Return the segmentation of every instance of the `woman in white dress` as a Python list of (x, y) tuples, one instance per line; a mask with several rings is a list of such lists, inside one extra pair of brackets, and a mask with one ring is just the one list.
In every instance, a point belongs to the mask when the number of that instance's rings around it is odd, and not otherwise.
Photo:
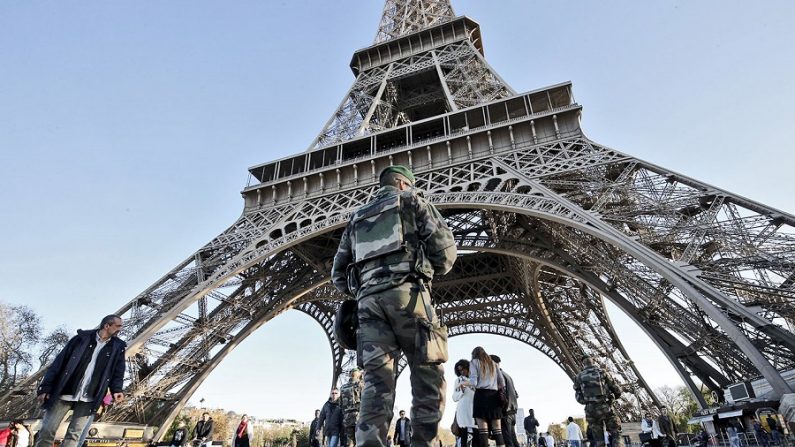
[(29, 447), (30, 443), (30, 437), (31, 433), (29, 427), (25, 425), (22, 420), (16, 420), (11, 423), (15, 427), (16, 440), (15, 447)]
[(460, 447), (469, 447), (477, 432), (476, 429), (477, 425), (473, 417), (473, 412), (474, 388), (469, 379), (469, 361), (465, 359), (461, 359), (455, 365), (454, 369), (457, 376), (452, 397), (454, 402), (457, 402), (455, 419), (461, 431), (460, 442)]

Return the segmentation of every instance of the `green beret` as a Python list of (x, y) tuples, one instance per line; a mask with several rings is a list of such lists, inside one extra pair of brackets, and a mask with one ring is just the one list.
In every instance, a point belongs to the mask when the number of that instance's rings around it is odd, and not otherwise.
[(386, 173), (395, 173), (403, 176), (407, 178), (413, 186), (416, 180), (412, 172), (406, 167), (401, 165), (393, 165), (395, 166), (390, 166), (382, 170), (379, 176), (379, 181)]

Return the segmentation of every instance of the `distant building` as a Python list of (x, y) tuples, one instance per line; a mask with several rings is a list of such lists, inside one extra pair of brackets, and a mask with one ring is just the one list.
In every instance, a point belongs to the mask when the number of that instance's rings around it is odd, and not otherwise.
[(307, 423), (291, 419), (263, 419), (261, 422), (263, 428), (268, 429), (280, 428), (285, 427), (298, 428), (303, 427)]
[(516, 426), (516, 430), (517, 436), (524, 436), (525, 434), (524, 426), (523, 422), (525, 417), (526, 417), (524, 408), (519, 408), (517, 412)]

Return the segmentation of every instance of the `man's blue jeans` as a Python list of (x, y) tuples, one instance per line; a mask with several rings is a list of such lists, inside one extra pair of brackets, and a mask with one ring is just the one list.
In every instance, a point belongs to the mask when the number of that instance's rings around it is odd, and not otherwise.
[(581, 447), (581, 441), (579, 440), (569, 440), (570, 446), (571, 447)]
[(91, 402), (74, 402), (66, 401), (53, 397), (50, 398), (57, 399), (45, 413), (44, 417), (35, 447), (52, 447), (56, 432), (64, 418), (69, 410), (73, 411), (72, 418), (60, 447), (78, 447), (78, 441), (87, 425), (91, 422), (93, 414)]
[(327, 438), (327, 447), (338, 447), (339, 441), (339, 435), (332, 435)]

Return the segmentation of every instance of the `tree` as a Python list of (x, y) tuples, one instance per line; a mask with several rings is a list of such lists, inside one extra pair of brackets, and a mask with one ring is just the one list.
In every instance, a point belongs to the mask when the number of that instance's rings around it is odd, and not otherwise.
[(552, 435), (556, 442), (566, 439), (566, 432), (561, 424), (551, 424), (547, 427), (547, 431)]
[(65, 346), (71, 337), (69, 331), (63, 326), (59, 326), (40, 340), (41, 350), (39, 356), (39, 365), (42, 367), (50, 363), (55, 357)]
[[(447, 446), (451, 445), (455, 445), (456, 439), (452, 433), (449, 428), (440, 427), (438, 432), (438, 436), (441, 441), (443, 445)], [(396, 445), (398, 444), (393, 444)]]
[(309, 437), (309, 426), (305, 424), (302, 428), (294, 430), (296, 437), (296, 442), (297, 446), (302, 447), (310, 446), (311, 445)]
[(668, 386), (662, 386), (655, 391), (662, 404), (668, 408), (672, 420), (680, 432), (687, 432), (687, 422), (698, 410), (698, 404), (687, 389), (683, 386), (672, 388)]
[(11, 306), (0, 302), (0, 315), (4, 315), (0, 322), (0, 395), (14, 386), (17, 382), (27, 376), (33, 366), (33, 353), (41, 336), (41, 326), (40, 317), (30, 308), (26, 306)]
[(188, 436), (190, 437), (194, 424), (190, 417), (187, 413), (183, 411), (176, 417), (167, 431), (163, 439), (168, 440), (172, 439), (175, 432), (179, 426), (179, 422), (185, 422), (185, 427), (188, 431)]
[(290, 427), (282, 425), (282, 426), (263, 428), (262, 439), (265, 446), (283, 446), (291, 442), (293, 429)]

